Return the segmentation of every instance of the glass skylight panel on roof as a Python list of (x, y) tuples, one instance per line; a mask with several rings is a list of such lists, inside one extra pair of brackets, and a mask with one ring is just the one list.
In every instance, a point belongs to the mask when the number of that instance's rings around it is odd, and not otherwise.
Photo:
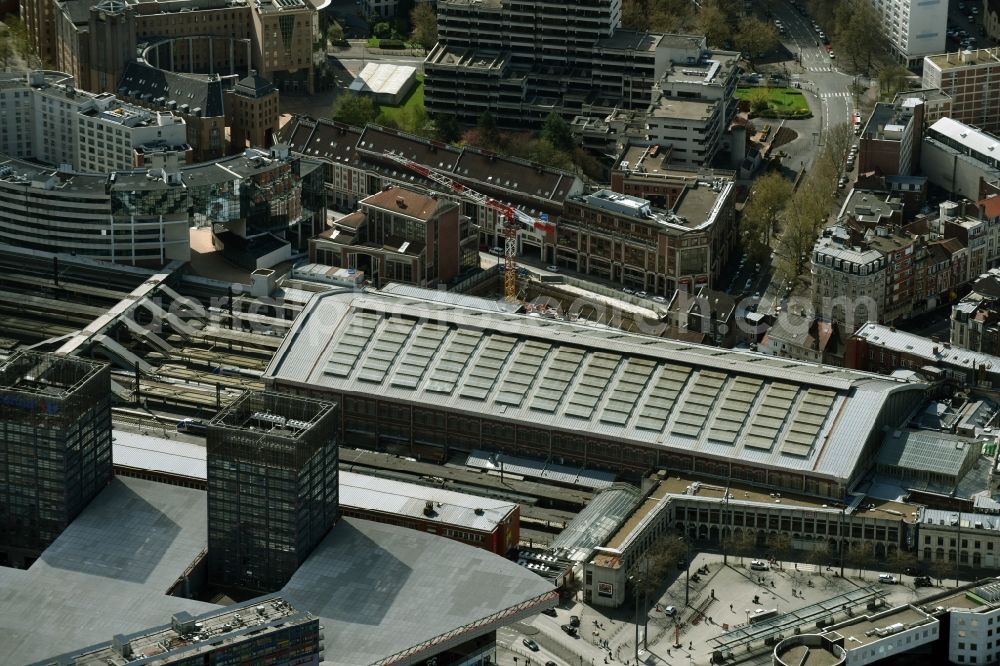
[(342, 336), (336, 347), (330, 356), (324, 373), (340, 377), (348, 377), (368, 344), (381, 317), (375, 314), (366, 312), (357, 312), (353, 318), (349, 326)]
[(700, 437), (702, 429), (726, 379), (726, 375), (716, 372), (701, 370), (681, 406), (681, 411), (676, 419), (671, 433), (694, 438)]
[(661, 431), (664, 427), (677, 397), (691, 373), (690, 369), (679, 366), (664, 365), (653, 388), (639, 413), (636, 423), (636, 427), (647, 430)]
[(709, 433), (709, 438), (715, 441), (734, 444), (752, 408), (753, 401), (763, 383), (761, 379), (746, 377), (738, 377), (732, 382), (726, 397), (719, 409)]
[(571, 396), (566, 411), (567, 415), (590, 420), (594, 411), (622, 359), (620, 355), (598, 352), (591, 356), (582, 376), (578, 381), (575, 390)]
[(424, 324), (418, 328), (417, 333), (409, 349), (403, 358), (391, 382), (395, 387), (414, 389), (418, 386), (432, 358), (444, 339), (448, 331), (447, 327), (435, 324)]
[(782, 443), (781, 449), (782, 453), (799, 456), (807, 456), (814, 445), (829, 409), (835, 398), (835, 393), (828, 391), (809, 389), (805, 393), (790, 423)]
[(440, 361), (432, 373), (427, 387), (428, 391), (451, 394), (472, 354), (482, 339), (480, 333), (458, 330), (451, 338), (444, 353), (440, 355)]
[(634, 408), (647, 385), (655, 367), (655, 363), (646, 359), (630, 358), (621, 374), (617, 384), (611, 392), (600, 417), (601, 422), (623, 426), (627, 423)]
[(483, 401), (495, 385), (501, 368), (506, 361), (517, 340), (512, 337), (497, 335), (491, 335), (487, 341), (476, 362), (467, 374), (467, 378), (459, 394), (464, 397)]
[[(548, 370), (541, 378), (539, 390), (557, 391), (560, 397), (564, 395), (571, 379), (574, 375), (574, 371), (578, 368), (584, 356), (584, 352), (577, 349), (563, 347), (558, 349), (554, 358)], [(530, 408), (539, 411), (554, 412), (558, 402), (538, 397), (541, 393), (536, 393), (536, 398), (531, 401)]]
[(415, 321), (398, 318), (389, 319), (379, 332), (372, 347), (362, 366), (362, 371), (359, 375), (359, 380), (375, 383), (382, 383), (385, 379), (387, 373), (394, 363), (400, 351), (414, 329)]
[(797, 386), (781, 383), (773, 383), (768, 385), (763, 394), (763, 399), (749, 427), (748, 434), (744, 441), (746, 447), (770, 450), (774, 445), (790, 408), (794, 397), (798, 390)]

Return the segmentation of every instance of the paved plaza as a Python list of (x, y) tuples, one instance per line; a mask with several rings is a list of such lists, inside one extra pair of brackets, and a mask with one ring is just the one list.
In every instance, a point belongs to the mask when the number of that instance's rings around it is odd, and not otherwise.
[[(707, 666), (717, 645), (716, 639), (731, 631), (747, 625), (750, 617), (761, 611), (776, 610), (781, 614), (806, 608), (835, 597), (874, 586), (884, 591), (888, 607), (913, 602), (941, 591), (942, 587), (914, 588), (912, 577), (906, 575), (898, 585), (879, 585), (877, 570), (864, 571), (860, 577), (858, 569), (846, 568), (842, 579), (837, 568), (830, 570), (818, 565), (788, 563), (766, 571), (753, 571), (749, 569), (750, 558), (730, 557), (726, 566), (721, 555), (705, 553), (693, 558), (691, 573), (706, 565), (710, 569), (708, 574), (700, 575), (698, 582), (691, 581), (686, 605), (684, 571), (673, 571), (657, 599), (649, 598), (647, 643), (643, 644), (641, 626), (639, 661), (650, 666)], [(558, 608), (557, 617), (539, 615), (498, 632), (498, 662), (504, 666), (540, 666), (549, 660), (560, 666), (597, 666), (605, 663), (624, 666), (635, 666), (635, 605), (630, 597), (618, 610), (593, 607), (579, 602)], [(732, 663), (771, 664), (770, 653), (758, 642), (750, 653), (744, 648), (734, 649)], [(568, 623), (571, 615), (580, 617), (580, 637), (574, 638), (562, 631), (561, 626)], [(536, 652), (522, 644), (525, 637), (535, 641), (539, 648)], [(669, 606), (676, 607), (677, 615), (669, 617), (662, 611)], [(838, 622), (848, 616), (838, 611), (833, 619)], [(955, 586), (955, 580), (945, 580), (944, 587)], [(866, 612), (863, 605), (854, 614)], [(814, 630), (815, 622), (804, 626)]]

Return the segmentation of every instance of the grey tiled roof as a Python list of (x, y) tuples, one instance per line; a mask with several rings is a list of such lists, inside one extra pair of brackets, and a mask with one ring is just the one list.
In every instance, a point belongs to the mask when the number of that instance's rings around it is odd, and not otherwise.
[[(120, 94), (132, 97), (150, 95), (153, 101), (148, 103), (166, 108), (165, 102), (175, 101), (178, 107), (186, 103), (190, 109), (201, 108), (203, 117), (214, 117), (224, 115), (222, 82), (217, 79), (212, 79), (207, 76), (169, 72), (136, 62), (129, 62), (116, 88)], [(164, 104), (156, 105), (155, 100), (162, 97)]]

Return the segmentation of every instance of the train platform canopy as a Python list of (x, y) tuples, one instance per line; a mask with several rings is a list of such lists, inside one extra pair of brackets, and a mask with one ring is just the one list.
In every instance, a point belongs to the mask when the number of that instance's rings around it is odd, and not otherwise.
[(534, 480), (538, 479), (565, 485), (585, 487), (596, 490), (606, 488), (613, 484), (616, 478), (614, 474), (599, 470), (589, 470), (567, 465), (563, 465), (506, 454), (498, 457), (484, 450), (473, 450), (466, 460), (466, 466), (495, 472), (499, 472), (502, 466), (503, 472)]
[(267, 369), (264, 379), (278, 389), (320, 391), (425, 406), (477, 418), (489, 415), (517, 426), (598, 437), (649, 448), (832, 480), (842, 483), (854, 480), (865, 447), (876, 447), (884, 426), (896, 427), (923, 397), (926, 386), (919, 382), (757, 354), (686, 343), (578, 323), (459, 306), (417, 297), (350, 292), (329, 292), (315, 296), (298, 317)]

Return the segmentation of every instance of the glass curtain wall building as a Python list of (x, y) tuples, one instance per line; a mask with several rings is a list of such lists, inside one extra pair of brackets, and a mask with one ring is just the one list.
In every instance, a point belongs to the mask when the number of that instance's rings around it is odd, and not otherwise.
[(0, 366), (0, 564), (28, 566), (112, 479), (110, 377), (109, 366), (95, 361), (36, 352), (21, 352)]
[(265, 592), (280, 590), (338, 518), (338, 449), (339, 413), (337, 404), (271, 392), (247, 392), (210, 421), (207, 442), (208, 484), (208, 558), (211, 583), (223, 587)]

